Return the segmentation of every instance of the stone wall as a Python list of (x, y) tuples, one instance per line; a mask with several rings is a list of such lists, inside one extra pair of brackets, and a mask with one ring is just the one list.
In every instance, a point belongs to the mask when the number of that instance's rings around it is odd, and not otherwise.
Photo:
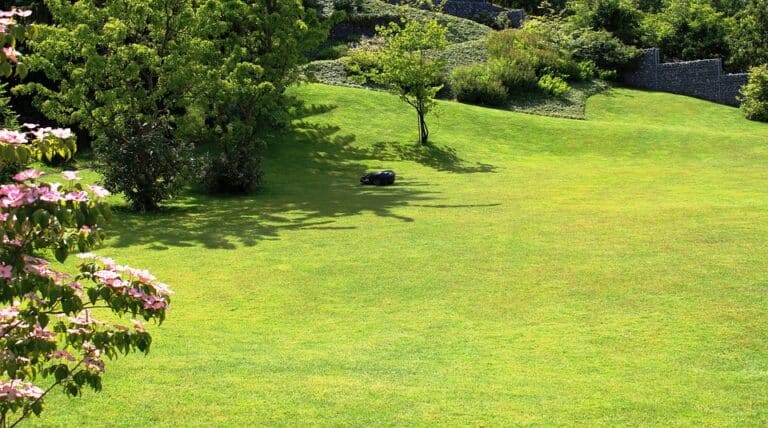
[(630, 86), (691, 96), (723, 104), (735, 106), (739, 105), (738, 97), (740, 88), (747, 83), (748, 74), (724, 74), (721, 59), (710, 59), (684, 62), (660, 63), (659, 49), (653, 48), (645, 50), (637, 69), (624, 75), (622, 80)]
[(447, 0), (444, 5), (443, 9), (443, 13), (463, 18), (477, 21), (484, 16), (494, 18), (502, 14), (506, 14), (512, 28), (519, 28), (522, 24), (524, 17), (524, 11), (520, 9), (515, 9), (511, 10), (498, 6), (486, 1), (465, 1)]
[(386, 26), (391, 22), (399, 22), (399, 17), (393, 16), (386, 16), (384, 17), (353, 21), (347, 20), (340, 22), (332, 28), (329, 35), (329, 39), (334, 40), (344, 40), (352, 36), (362, 36), (371, 37), (376, 34), (376, 26)]
[[(487, 0), (432, 0), (436, 6), (442, 6), (442, 12), (446, 14), (472, 20), (486, 24), (483, 19), (488, 18), (494, 19), (501, 14), (505, 14), (509, 20), (511, 28), (520, 28), (525, 17), (523, 9), (507, 9), (493, 4)], [(384, 0), (394, 4), (399, 4), (402, 0)], [(427, 9), (429, 6), (425, 4), (423, 8)]]

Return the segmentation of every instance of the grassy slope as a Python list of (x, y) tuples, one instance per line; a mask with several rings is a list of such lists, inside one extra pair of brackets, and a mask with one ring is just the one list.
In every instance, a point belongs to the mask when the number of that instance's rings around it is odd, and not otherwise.
[[(55, 396), (40, 426), (382, 425), (643, 424), (768, 425), (767, 243), (768, 239), (768, 126), (744, 121), (736, 110), (684, 97), (617, 89), (590, 99), (587, 121), (569, 121), (442, 102), (442, 119), (432, 121), (434, 149), (414, 149), (415, 117), (393, 95), (313, 84), (295, 91), (318, 108), (304, 119), (307, 128), (296, 137), (273, 142), (267, 191), (253, 197), (226, 199), (186, 198), (171, 215), (146, 216), (120, 215), (114, 224), (112, 246), (102, 251), (131, 264), (150, 268), (178, 290), (169, 322), (155, 331), (155, 346), (149, 357), (131, 356), (110, 366), (103, 394), (71, 401)], [(362, 188), (355, 183), (364, 170), (387, 167), (399, 172), (398, 185), (388, 188)]]

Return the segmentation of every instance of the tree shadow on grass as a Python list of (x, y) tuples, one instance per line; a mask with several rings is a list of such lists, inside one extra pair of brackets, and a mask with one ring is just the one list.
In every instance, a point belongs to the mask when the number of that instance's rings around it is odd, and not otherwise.
[[(360, 186), (359, 177), (369, 168), (364, 161), (371, 159), (370, 152), (353, 146), (355, 135), (341, 133), (338, 127), (300, 122), (292, 129), (276, 135), (271, 139), (265, 166), (267, 179), (263, 190), (253, 195), (218, 197), (189, 193), (161, 212), (152, 214), (125, 213), (117, 216), (110, 230), (113, 245), (117, 247), (144, 245), (151, 249), (163, 250), (172, 247), (201, 246), (214, 249), (234, 249), (241, 245), (252, 246), (261, 241), (278, 239), (283, 232), (301, 230), (346, 230), (354, 227), (334, 225), (339, 218), (369, 213), (401, 222), (411, 222), (415, 219), (398, 214), (396, 208), (414, 203), (423, 203), (436, 199), (439, 193), (425, 183), (403, 177), (393, 186), (380, 187)], [(315, 106), (302, 114), (318, 114), (334, 107)]]
[(483, 163), (469, 164), (458, 156), (456, 150), (447, 146), (411, 144), (404, 145), (397, 142), (382, 142), (375, 142), (370, 150), (369, 156), (377, 159), (395, 161), (413, 161), (436, 170), (455, 173), (488, 173), (495, 172), (496, 168), (495, 166)]

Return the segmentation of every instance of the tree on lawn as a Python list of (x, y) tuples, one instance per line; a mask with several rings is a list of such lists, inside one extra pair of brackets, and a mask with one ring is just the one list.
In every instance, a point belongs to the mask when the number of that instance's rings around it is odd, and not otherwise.
[(194, 13), (191, 0), (113, 0), (96, 2), (87, 0), (49, 0), (45, 2), (52, 15), (52, 25), (36, 25), (38, 35), (27, 45), (33, 52), (28, 57), (29, 68), (46, 76), (46, 82), (32, 82), (14, 89), (19, 93), (34, 94), (37, 105), (46, 116), (59, 123), (79, 126), (91, 134), (105, 185), (111, 191), (122, 192), (136, 210), (157, 210), (161, 201), (173, 196), (182, 186), (186, 173), (190, 171), (191, 148), (187, 141), (175, 134), (183, 125), (196, 80), (201, 73), (195, 61), (205, 43), (197, 37), (193, 24)]
[(393, 23), (386, 27), (378, 27), (378, 33), (385, 38), (385, 43), (379, 53), (380, 68), (373, 77), (376, 82), (383, 84), (399, 95), (401, 99), (415, 109), (418, 117), (419, 139), (421, 144), (428, 144), (429, 130), (424, 117), (435, 107), (435, 96), (441, 88), (445, 68), (444, 61), (436, 57), (435, 52), (444, 50), (447, 45), (446, 28), (433, 19), (428, 21), (407, 20), (403, 26)]

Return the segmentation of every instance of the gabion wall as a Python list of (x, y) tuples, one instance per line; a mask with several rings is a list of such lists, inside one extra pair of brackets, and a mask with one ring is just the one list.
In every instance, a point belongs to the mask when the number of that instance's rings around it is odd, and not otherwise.
[(694, 61), (667, 63), (661, 63), (658, 49), (654, 48), (645, 50), (637, 70), (626, 73), (623, 77), (623, 81), (630, 86), (691, 96), (723, 104), (735, 106), (739, 105), (738, 97), (740, 88), (747, 83), (748, 77), (747, 73), (733, 74), (724, 74), (721, 59), (710, 59)]

